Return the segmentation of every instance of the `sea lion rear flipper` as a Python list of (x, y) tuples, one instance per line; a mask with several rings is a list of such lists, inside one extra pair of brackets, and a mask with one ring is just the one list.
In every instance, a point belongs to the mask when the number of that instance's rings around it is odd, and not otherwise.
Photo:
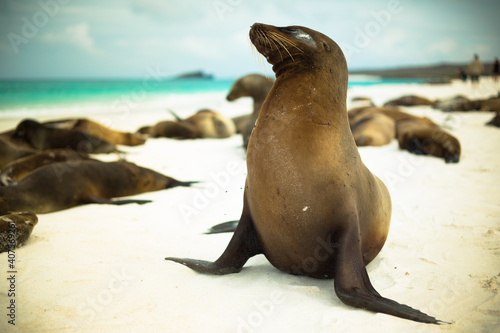
[(144, 204), (152, 202), (151, 200), (126, 199), (122, 200), (113, 200), (105, 198), (92, 195), (87, 195), (85, 199), (82, 201), (85, 203), (106, 204), (115, 205), (121, 205), (134, 203), (139, 204)]
[(236, 229), (238, 225), (239, 221), (235, 220), (237, 221), (230, 221), (218, 224), (214, 226), (213, 226), (204, 233), (206, 234), (224, 233), (227, 232), (234, 232)]
[[(340, 300), (347, 305), (365, 309), (419, 322), (437, 324), (450, 324), (439, 320), (420, 311), (381, 296), (374, 288), (369, 279), (362, 256), (359, 235), (359, 227), (354, 227), (345, 231), (337, 237), (338, 244), (334, 275), (335, 291)], [(350, 225), (359, 226), (356, 222)]]
[(239, 272), (248, 259), (253, 256), (262, 252), (260, 242), (245, 199), (243, 212), (234, 234), (226, 249), (220, 257), (214, 262), (185, 258), (168, 257), (164, 259), (182, 264), (198, 272), (207, 274), (220, 275)]

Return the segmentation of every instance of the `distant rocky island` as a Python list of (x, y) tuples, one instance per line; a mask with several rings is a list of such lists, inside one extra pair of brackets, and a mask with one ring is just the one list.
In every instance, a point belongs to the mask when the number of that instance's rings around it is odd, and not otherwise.
[[(441, 64), (427, 66), (403, 67), (399, 68), (377, 69), (355, 70), (349, 71), (350, 74), (367, 75), (372, 75), (387, 78), (416, 78), (429, 79), (429, 81), (436, 80), (447, 80), (455, 78), (458, 78), (460, 69), (465, 70), (467, 69), (468, 63), (445, 63)], [(491, 75), (492, 67), (492, 62), (483, 63), (485, 70), (484, 75)]]
[(210, 80), (214, 79), (214, 76), (212, 74), (208, 74), (202, 71), (193, 71), (195, 72), (190, 72), (179, 75), (173, 78), (176, 79), (199, 79)]

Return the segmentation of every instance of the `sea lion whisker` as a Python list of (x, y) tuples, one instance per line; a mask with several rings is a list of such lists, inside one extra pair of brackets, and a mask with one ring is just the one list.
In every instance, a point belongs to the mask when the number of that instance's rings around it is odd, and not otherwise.
[[(288, 53), (292, 60), (292, 61), (296, 62), (295, 61), (293, 57), (286, 46), (284, 45), (282, 40), (278, 39), (274, 40), (280, 45), (281, 45), (284, 50)], [(282, 60), (283, 62), (283, 57)]]
[(276, 48), (276, 49), (280, 55), (281, 59), (282, 63), (284, 59), (279, 47), (277, 43), (272, 39), (271, 40), (271, 41)]

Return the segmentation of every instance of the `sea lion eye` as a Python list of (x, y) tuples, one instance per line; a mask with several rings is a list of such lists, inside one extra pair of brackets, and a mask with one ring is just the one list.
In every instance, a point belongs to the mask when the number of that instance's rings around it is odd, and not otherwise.
[(323, 43), (323, 45), (326, 51), (330, 51), (330, 47), (325, 43)]

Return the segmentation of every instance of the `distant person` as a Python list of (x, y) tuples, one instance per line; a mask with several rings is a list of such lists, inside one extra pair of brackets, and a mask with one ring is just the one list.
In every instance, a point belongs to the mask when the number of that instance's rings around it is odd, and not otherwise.
[(496, 82), (498, 81), (498, 76), (500, 72), (500, 64), (498, 58), (495, 58), (495, 60), (492, 67), (492, 73), (493, 81)]
[(474, 57), (473, 61), (468, 65), (467, 71), (470, 76), (473, 87), (474, 86), (479, 84), (479, 77), (484, 71), (484, 67), (477, 54), (475, 54)]
[(464, 82), (466, 82), (467, 78), (467, 74), (464, 70), (463, 68), (459, 68), (458, 73), (460, 79)]

